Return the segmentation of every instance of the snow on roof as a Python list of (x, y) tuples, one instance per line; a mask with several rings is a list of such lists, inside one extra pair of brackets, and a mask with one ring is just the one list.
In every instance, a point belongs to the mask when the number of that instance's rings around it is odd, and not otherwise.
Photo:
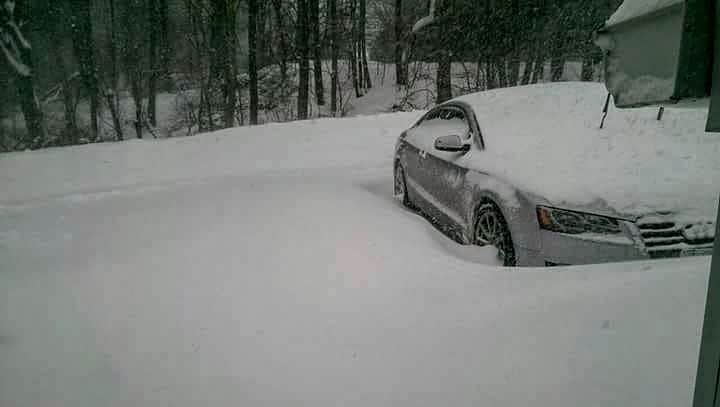
[(523, 189), (537, 194), (557, 204), (594, 205), (630, 217), (657, 210), (686, 210), (713, 218), (717, 205), (717, 194), (720, 189), (720, 137), (704, 132), (707, 115), (707, 108), (680, 108), (666, 107), (662, 120), (657, 120), (658, 108), (618, 109), (611, 104), (604, 130), (598, 129), (608, 91), (599, 83), (566, 82), (501, 89), (464, 96), (457, 99), (470, 104), (476, 113), (487, 151), (476, 164), (486, 171), (491, 171)]
[(683, 2), (683, 0), (625, 0), (611, 17), (607, 20), (606, 25), (613, 25), (655, 12), (663, 9)]

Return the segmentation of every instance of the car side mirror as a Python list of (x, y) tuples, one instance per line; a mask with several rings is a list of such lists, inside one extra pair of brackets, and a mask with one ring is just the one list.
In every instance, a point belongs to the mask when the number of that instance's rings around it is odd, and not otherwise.
[(464, 142), (460, 136), (457, 135), (441, 136), (435, 140), (435, 149), (440, 151), (453, 152), (462, 152), (464, 153), (469, 151), (471, 146), (470, 142)]

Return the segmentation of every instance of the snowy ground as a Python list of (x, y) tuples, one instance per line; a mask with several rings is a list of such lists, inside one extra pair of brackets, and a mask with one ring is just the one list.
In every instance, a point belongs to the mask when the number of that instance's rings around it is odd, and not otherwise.
[(400, 208), (391, 198), (391, 157), (396, 135), (418, 116), (413, 113), (306, 122), (231, 130), (197, 137), (82, 146), (0, 155), (0, 406), (288, 406), (581, 406), (690, 406), (709, 267), (709, 258), (544, 270), (507, 270), (486, 265), (486, 253), (454, 244), (416, 215)]

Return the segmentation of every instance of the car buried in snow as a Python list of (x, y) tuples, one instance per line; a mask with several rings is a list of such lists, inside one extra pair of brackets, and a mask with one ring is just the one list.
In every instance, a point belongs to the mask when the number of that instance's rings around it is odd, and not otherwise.
[(507, 266), (547, 266), (595, 263), (711, 254), (714, 239), (717, 193), (720, 189), (720, 139), (705, 134), (706, 106), (691, 106), (616, 110), (610, 102), (606, 118), (602, 115), (608, 93), (601, 84), (569, 82), (526, 86), (488, 91), (460, 97), (432, 108), (398, 138), (394, 158), (394, 196), (407, 206), (416, 209), (461, 243), (496, 246), (501, 261)]

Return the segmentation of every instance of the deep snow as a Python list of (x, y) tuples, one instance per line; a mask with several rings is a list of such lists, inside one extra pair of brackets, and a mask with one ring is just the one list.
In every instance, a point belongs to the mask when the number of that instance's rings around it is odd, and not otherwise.
[(0, 156), (0, 406), (9, 407), (299, 405), (326, 406), (573, 406), (688, 406), (691, 402), (709, 263), (708, 257), (669, 261), (521, 271), (486, 266), (485, 252), (455, 244), (391, 199), (392, 150), (398, 133), (419, 116), (412, 113), (234, 129), (190, 138), (82, 146)]

